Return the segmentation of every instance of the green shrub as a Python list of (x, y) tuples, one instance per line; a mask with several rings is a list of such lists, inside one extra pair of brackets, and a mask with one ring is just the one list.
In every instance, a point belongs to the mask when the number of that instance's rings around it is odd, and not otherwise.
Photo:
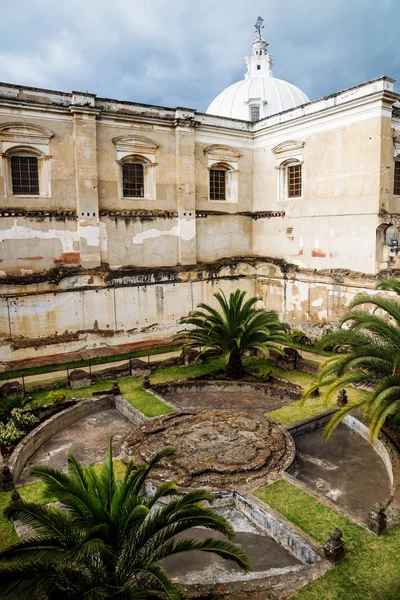
[(16, 408), (11, 411), (11, 417), (10, 421), (14, 422), (17, 429), (25, 431), (29, 430), (35, 425), (39, 422), (38, 417), (34, 415), (31, 411), (24, 410), (20, 408)]
[(56, 404), (61, 404), (65, 401), (67, 397), (66, 392), (59, 390), (55, 390), (50, 392), (47, 396), (47, 400), (49, 400), (49, 402), (58, 405)]
[(258, 378), (265, 382), (269, 381), (273, 375), (274, 371), (274, 368), (270, 365), (264, 365), (259, 368), (258, 374)]
[(307, 335), (302, 330), (296, 329), (292, 329), (290, 335), (291, 338), (294, 343), (301, 345), (310, 345), (311, 342)]
[(16, 444), (24, 436), (24, 432), (18, 429), (15, 424), (11, 419), (7, 424), (0, 423), (0, 445), (6, 446), (10, 446)]

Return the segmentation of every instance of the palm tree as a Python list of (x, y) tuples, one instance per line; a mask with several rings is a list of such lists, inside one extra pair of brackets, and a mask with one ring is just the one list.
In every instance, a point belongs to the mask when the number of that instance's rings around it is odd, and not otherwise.
[(180, 496), (174, 482), (162, 483), (150, 498), (140, 494), (146, 479), (154, 466), (163, 458), (172, 454), (174, 449), (166, 448), (155, 455), (147, 466), (138, 468), (132, 460), (121, 478), (117, 478), (114, 468), (111, 442), (99, 475), (94, 467), (82, 467), (75, 457), (69, 453), (67, 474), (48, 467), (34, 467), (29, 471), (45, 483), (46, 493), (60, 502), (61, 506), (52, 504), (45, 506), (20, 500), (10, 504), (4, 511), (8, 519), (18, 519), (35, 531), (34, 536), (11, 547), (0, 554), (0, 597), (4, 600), (38, 599), (43, 600), (102, 600), (111, 598), (119, 600), (142, 600), (154, 598), (183, 599), (184, 595), (160, 565), (160, 561), (169, 556), (188, 551), (213, 552), (226, 559), (232, 560), (246, 570), (249, 566), (248, 556), (229, 540), (209, 537), (202, 541), (176, 536), (192, 527), (201, 526), (221, 533), (232, 539), (233, 530), (226, 520), (201, 503), (214, 501), (212, 495), (205, 490), (195, 490)]
[[(326, 386), (323, 396), (328, 403), (337, 392), (347, 385), (355, 385), (369, 391), (362, 398), (346, 405), (336, 413), (326, 427), (325, 438), (327, 439), (345, 416), (356, 409), (362, 410), (369, 421), (370, 441), (375, 441), (380, 430), (387, 418), (400, 411), (400, 302), (398, 298), (364, 294), (357, 297), (350, 306), (350, 310), (341, 321), (341, 330), (327, 335), (319, 342), (322, 349), (330, 345), (343, 351), (330, 357), (322, 363), (315, 384), (307, 390), (304, 396), (305, 401), (319, 387)], [(400, 279), (386, 279), (377, 285), (377, 289), (394, 292), (400, 297)], [(354, 310), (364, 304), (372, 305), (374, 311)], [(384, 312), (377, 315), (377, 311)]]
[(281, 348), (276, 344), (286, 344), (288, 340), (286, 333), (288, 327), (279, 321), (276, 311), (266, 311), (254, 308), (254, 304), (259, 300), (255, 297), (251, 297), (244, 303), (245, 291), (236, 290), (227, 300), (223, 292), (218, 292), (214, 294), (220, 306), (220, 312), (206, 304), (200, 303), (195, 311), (181, 322), (192, 327), (181, 331), (177, 334), (177, 338), (183, 340), (186, 347), (203, 347), (203, 352), (209, 349), (215, 349), (224, 355), (226, 362), (226, 377), (231, 378), (238, 378), (244, 374), (242, 359), (244, 352), (250, 349), (258, 349), (268, 357), (271, 349), (282, 354)]

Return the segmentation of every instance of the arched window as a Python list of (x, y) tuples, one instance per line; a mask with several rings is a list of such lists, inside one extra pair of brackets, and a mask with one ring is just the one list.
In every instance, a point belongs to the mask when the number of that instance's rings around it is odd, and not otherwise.
[(121, 164), (122, 170), (122, 195), (126, 198), (143, 198), (147, 197), (148, 193), (146, 189), (146, 183), (149, 166), (148, 161), (139, 156), (129, 156), (124, 158)]
[(0, 123), (0, 173), (3, 177), (4, 183), (4, 196), (34, 196), (47, 197), (51, 196), (51, 156), (49, 152), (50, 141), (54, 134), (50, 130), (32, 123), (20, 122)]
[(35, 148), (27, 146), (15, 146), (10, 148), (3, 154), (5, 178), (6, 195), (11, 196), (50, 196), (50, 187), (49, 156), (43, 154)]
[(276, 166), (278, 174), (277, 189), (278, 202), (290, 199), (303, 198), (303, 154), (304, 142), (292, 140), (280, 144), (271, 150), (276, 155)]
[(208, 190), (209, 201), (216, 202), (237, 203), (239, 194), (239, 161), (241, 154), (235, 148), (219, 145), (212, 145), (204, 148), (204, 153), (207, 159), (208, 179)]
[(121, 136), (112, 139), (115, 145), (117, 157), (116, 164), (118, 183), (118, 198), (125, 198), (148, 201), (156, 200), (156, 194), (157, 190), (156, 181), (156, 173), (157, 169), (156, 154), (159, 147), (154, 141), (143, 136), (133, 135)]
[(226, 201), (227, 183), (227, 167), (223, 165), (213, 165), (210, 170), (209, 187), (210, 200), (215, 201)]

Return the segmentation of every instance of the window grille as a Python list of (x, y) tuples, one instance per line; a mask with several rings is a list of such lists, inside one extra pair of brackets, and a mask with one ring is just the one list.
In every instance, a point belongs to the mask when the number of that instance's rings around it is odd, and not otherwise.
[(393, 194), (396, 195), (400, 195), (400, 160), (395, 160), (394, 169), (394, 181)]
[(127, 162), (122, 164), (123, 188), (123, 197), (144, 197), (144, 168), (142, 163), (136, 163)]
[(250, 117), (252, 122), (258, 121), (260, 117), (260, 107), (258, 106), (254, 106), (250, 107)]
[(220, 169), (210, 169), (210, 200), (226, 200), (226, 170)]
[(302, 193), (302, 164), (297, 164), (295, 165), (287, 166), (288, 197), (288, 198), (301, 197)]
[(38, 159), (36, 157), (22, 156), (11, 156), (11, 165), (12, 185), (13, 195), (39, 195)]

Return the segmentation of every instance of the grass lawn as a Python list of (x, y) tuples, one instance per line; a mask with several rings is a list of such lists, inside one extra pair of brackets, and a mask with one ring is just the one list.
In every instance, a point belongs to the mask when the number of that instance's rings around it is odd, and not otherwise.
[[(320, 397), (307, 400), (304, 404), (301, 400), (293, 402), (283, 407), (267, 413), (267, 415), (282, 425), (290, 425), (304, 419), (309, 418), (330, 409), (335, 408), (336, 404), (335, 400), (327, 403)], [(305, 391), (315, 381), (316, 377), (315, 375), (296, 370), (285, 370), (274, 368), (274, 374), (275, 376), (291, 383), (298, 385)], [(263, 359), (255, 358), (245, 360), (246, 367), (256, 374), (262, 370), (263, 365), (272, 363)], [(357, 400), (368, 392), (349, 387), (345, 390), (348, 395), (349, 401)]]
[[(173, 412), (168, 406), (141, 388), (141, 378), (123, 377), (117, 379), (121, 390), (121, 394), (135, 407), (149, 417), (152, 417)], [(150, 379), (153, 384), (161, 383), (208, 374), (223, 367), (223, 360), (213, 360), (201, 365), (192, 367), (178, 366), (165, 368), (153, 374)], [(103, 391), (111, 388), (112, 384), (112, 379), (98, 381), (90, 387), (80, 389), (58, 388), (59, 391), (65, 392), (67, 399), (76, 398), (84, 398), (91, 397), (94, 392)], [(47, 398), (49, 391), (31, 392), (33, 402), (40, 406), (49, 402)]]
[(279, 481), (254, 492), (256, 496), (277, 510), (319, 542), (325, 542), (331, 529), (338, 526), (343, 532), (346, 550), (346, 560), (319, 579), (302, 589), (294, 598), (298, 600), (398, 600), (400, 596), (400, 571), (398, 567), (400, 548), (400, 526), (396, 527), (378, 539), (332, 510), (322, 505), (315, 499), (287, 482)]

